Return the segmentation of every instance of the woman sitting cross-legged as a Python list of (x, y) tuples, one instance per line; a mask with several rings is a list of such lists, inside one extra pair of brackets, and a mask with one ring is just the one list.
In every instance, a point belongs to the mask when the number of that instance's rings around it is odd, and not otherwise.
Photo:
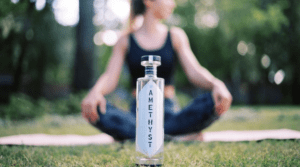
[[(83, 100), (81, 105), (83, 117), (94, 126), (100, 130), (110, 135), (116, 140), (135, 139), (136, 105), (135, 99), (131, 104), (131, 109), (129, 113), (124, 112), (107, 101), (104, 96), (114, 91), (117, 85), (123, 64), (127, 62), (131, 76), (132, 95), (135, 97), (135, 90), (137, 78), (144, 77), (144, 67), (140, 64), (142, 55), (159, 55), (161, 58), (161, 65), (157, 69), (157, 76), (165, 79), (164, 100), (165, 107), (164, 126), (165, 134), (170, 136), (187, 135), (187, 140), (198, 140), (202, 137), (199, 135), (202, 130), (210, 125), (229, 109), (233, 98), (223, 82), (216, 78), (206, 69), (200, 65), (190, 47), (188, 38), (184, 31), (180, 28), (176, 27), (169, 28), (160, 21), (169, 17), (173, 11), (175, 5), (174, 0), (133, 0), (131, 9), (132, 13), (130, 22), (133, 23), (136, 15), (143, 15), (144, 19), (142, 26), (135, 29), (132, 26), (129, 32), (120, 37), (114, 48), (107, 68), (87, 95)], [(196, 86), (211, 91), (211, 93), (203, 94), (197, 97), (187, 106), (178, 112), (173, 112), (178, 105), (175, 100), (175, 94), (174, 77), (175, 65), (177, 61), (181, 64), (190, 82)]]

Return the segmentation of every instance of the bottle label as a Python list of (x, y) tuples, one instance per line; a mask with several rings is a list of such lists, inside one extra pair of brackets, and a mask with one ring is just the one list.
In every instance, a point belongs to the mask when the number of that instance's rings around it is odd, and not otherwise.
[(138, 98), (138, 103), (137, 122), (136, 128), (137, 132), (136, 143), (136, 150), (150, 157), (158, 153), (163, 151), (164, 130), (163, 119), (163, 96), (162, 92), (153, 80), (150, 80), (142, 89), (139, 93)]

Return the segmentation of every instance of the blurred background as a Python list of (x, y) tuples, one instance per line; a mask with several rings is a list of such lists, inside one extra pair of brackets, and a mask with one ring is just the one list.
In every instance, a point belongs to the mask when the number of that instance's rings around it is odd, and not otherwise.
[[(0, 113), (0, 118), (7, 119), (29, 119), (48, 113), (71, 114), (80, 112), (80, 102), (104, 70), (111, 54), (113, 47), (122, 33), (128, 26), (128, 19), (130, 11), (130, 0), (4, 0), (0, 0), (0, 7)], [(298, 54), (300, 43), (300, 2), (295, 0), (176, 0), (177, 7), (169, 19), (164, 21), (168, 26), (177, 26), (183, 28), (188, 35), (192, 49), (200, 63), (218, 78), (224, 81), (233, 96), (233, 105), (300, 105), (300, 59)], [(176, 86), (178, 90), (178, 97), (182, 105), (198, 94), (205, 91), (190, 85), (181, 67), (179, 65), (176, 72)], [(128, 107), (127, 103), (130, 96), (129, 89), (129, 77), (126, 64), (123, 69), (118, 88), (109, 98), (116, 101), (124, 108)], [(143, 18), (141, 16), (138, 21), (142, 23)]]

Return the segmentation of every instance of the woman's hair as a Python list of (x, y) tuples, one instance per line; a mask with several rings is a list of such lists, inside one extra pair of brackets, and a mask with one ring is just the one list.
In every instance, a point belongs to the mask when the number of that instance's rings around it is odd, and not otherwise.
[(143, 1), (144, 0), (132, 0), (131, 3), (131, 11), (134, 17), (135, 16), (136, 16), (140, 14), (144, 14), (144, 13), (146, 9), (145, 5)]
[(134, 27), (133, 26), (136, 16), (144, 14), (146, 10), (146, 7), (143, 1), (144, 0), (131, 0), (131, 8), (129, 22), (129, 31), (132, 32)]

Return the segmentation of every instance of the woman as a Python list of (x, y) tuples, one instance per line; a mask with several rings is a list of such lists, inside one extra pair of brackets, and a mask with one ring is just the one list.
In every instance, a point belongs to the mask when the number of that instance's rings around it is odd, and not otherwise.
[[(191, 50), (187, 36), (183, 30), (177, 27), (173, 27), (170, 29), (159, 21), (169, 17), (173, 11), (175, 5), (174, 0), (133, 0), (132, 5), (132, 12), (131, 21), (139, 14), (143, 14), (144, 20), (142, 26), (136, 30), (133, 30), (129, 33), (122, 36), (113, 48), (113, 52), (106, 70), (93, 87), (81, 103), (83, 117), (94, 126), (104, 132), (114, 137), (115, 140), (121, 140), (135, 138), (135, 100), (131, 106), (131, 112), (126, 114), (106, 101), (104, 96), (115, 90), (121, 71), (124, 61), (128, 64), (132, 79), (133, 97), (135, 97), (135, 88), (136, 78), (144, 76), (144, 70), (140, 63), (142, 55), (160, 55), (162, 59), (162, 66), (158, 67), (158, 77), (165, 78), (165, 133), (173, 136), (177, 135), (190, 134), (190, 140), (199, 139), (199, 132), (208, 126), (222, 114), (228, 110), (232, 101), (232, 97), (224, 83), (213, 76), (210, 72), (200, 65)], [(180, 62), (190, 82), (197, 86), (211, 91), (212, 93), (201, 95), (193, 100), (193, 102), (178, 113), (174, 113), (174, 107), (177, 103), (173, 100), (175, 96), (175, 88), (173, 84), (173, 76), (176, 61)]]

